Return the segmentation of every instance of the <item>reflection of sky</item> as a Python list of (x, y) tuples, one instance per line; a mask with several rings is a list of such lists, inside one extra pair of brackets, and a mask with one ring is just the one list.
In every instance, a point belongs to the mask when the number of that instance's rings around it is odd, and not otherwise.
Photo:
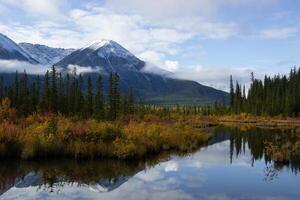
[(145, 170), (139, 173), (115, 190), (102, 193), (95, 187), (71, 185), (55, 188), (53, 193), (38, 187), (20, 188), (12, 188), (0, 197), (2, 199), (103, 199), (125, 199), (144, 200), (171, 199), (205, 199), (210, 200), (245, 199), (249, 200), (264, 199), (269, 200), (300, 199), (300, 193), (299, 189), (300, 179), (290, 172), (285, 170), (281, 172), (275, 180), (266, 182), (264, 171), (266, 167), (264, 161), (256, 161), (254, 167), (251, 166), (251, 156), (247, 148), (246, 152), (238, 157), (234, 156), (232, 165), (230, 164), (229, 153), (229, 141), (225, 141), (202, 149), (198, 152), (190, 156), (182, 158), (174, 156), (170, 161), (161, 163), (154, 167)]

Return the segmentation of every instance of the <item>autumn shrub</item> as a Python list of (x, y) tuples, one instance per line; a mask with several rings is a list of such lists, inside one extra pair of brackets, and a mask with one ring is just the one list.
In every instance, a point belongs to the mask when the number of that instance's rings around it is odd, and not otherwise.
[(28, 159), (54, 157), (65, 156), (65, 157), (82, 158), (111, 157), (121, 159), (126, 159), (140, 157), (168, 150), (188, 151), (198, 147), (208, 139), (205, 136), (187, 125), (178, 124), (166, 124), (158, 122), (152, 122), (130, 121), (126, 123), (106, 122), (100, 122), (93, 119), (81, 120), (74, 118), (68, 118), (60, 116), (42, 116), (32, 115), (15, 123), (7, 121), (0, 122), (0, 157), (7, 156), (17, 156), (23, 159)]
[(11, 107), (11, 102), (8, 98), (4, 98), (4, 100), (3, 98), (0, 104), (0, 121), (5, 121), (3, 120), (9, 121), (13, 121), (16, 117), (16, 109), (12, 108)]

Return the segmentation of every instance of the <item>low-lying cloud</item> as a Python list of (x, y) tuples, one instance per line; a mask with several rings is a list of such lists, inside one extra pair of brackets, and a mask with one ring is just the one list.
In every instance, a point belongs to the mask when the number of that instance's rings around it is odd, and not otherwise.
[(67, 69), (69, 73), (71, 73), (75, 71), (76, 71), (76, 74), (94, 73), (100, 73), (102, 70), (102, 68), (97, 66), (98, 67), (85, 66), (73, 65), (71, 64), (67, 66)]
[(177, 71), (173, 73), (172, 77), (175, 78), (193, 80), (199, 83), (225, 91), (229, 92), (229, 87), (230, 75), (232, 75), (234, 80), (239, 82), (241, 84), (245, 85), (246, 89), (249, 87), (251, 80), (251, 72), (253, 72), (257, 78), (263, 78), (264, 74), (268, 72), (258, 71), (257, 69), (249, 67), (238, 67), (218, 68), (208, 67), (200, 65), (195, 65), (193, 66), (188, 66), (183, 69), (182, 67)]
[(48, 67), (43, 66), (45, 65), (35, 64), (31, 64), (27, 62), (24, 62), (16, 60), (0, 60), (0, 72), (3, 73), (10, 73), (18, 71), (18, 72), (22, 72), (26, 71), (26, 73), (31, 74), (45, 74), (47, 70), (50, 70), (50, 66)]

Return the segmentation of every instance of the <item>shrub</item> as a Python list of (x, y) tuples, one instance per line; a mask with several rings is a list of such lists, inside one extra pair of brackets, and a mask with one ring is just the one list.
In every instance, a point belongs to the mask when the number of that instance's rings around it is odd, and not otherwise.
[(149, 154), (157, 153), (166, 150), (171, 150), (188, 151), (198, 147), (208, 139), (197, 131), (192, 129), (190, 125), (174, 124), (166, 124), (158, 122), (146, 122), (130, 121), (123, 125), (118, 123), (106, 122), (100, 122), (92, 119), (84, 120), (74, 119), (51, 115), (43, 116), (32, 115), (27, 118), (14, 123), (7, 121), (0, 122), (0, 157), (7, 156), (18, 156), (23, 159), (31, 159), (39, 157), (61, 156), (67, 156), (75, 158), (114, 157), (120, 159), (125, 159), (137, 157), (143, 157)]

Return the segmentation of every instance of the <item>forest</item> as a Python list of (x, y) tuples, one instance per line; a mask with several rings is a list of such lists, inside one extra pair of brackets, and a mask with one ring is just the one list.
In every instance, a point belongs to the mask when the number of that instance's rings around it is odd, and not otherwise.
[(273, 77), (265, 76), (263, 81), (255, 78), (253, 72), (251, 75), (251, 84), (248, 91), (248, 93), (246, 96), (245, 87), (236, 82), (235, 87), (231, 76), (230, 81), (230, 109), (231, 113), (238, 114), (243, 113), (241, 112), (248, 113), (254, 115), (261, 115), (274, 116), (278, 115), (294, 117), (298, 117), (300, 113), (300, 69), (297, 70), (295, 66), (290, 72), (288, 76), (284, 75), (276, 75)]
[(64, 76), (56, 71), (55, 67), (53, 65), (51, 72), (47, 71), (45, 75), (41, 80), (38, 75), (33, 81), (29, 81), (26, 72), (19, 74), (16, 71), (14, 83), (8, 86), (4, 86), (4, 76), (0, 76), (0, 95), (1, 99), (8, 98), (11, 103), (11, 107), (15, 108), (17, 116), (21, 117), (25, 117), (33, 113), (59, 113), (65, 116), (78, 116), (82, 118), (91, 118), (115, 120), (119, 114), (133, 114), (134, 100), (132, 88), (129, 88), (128, 93), (121, 95), (119, 88), (120, 76), (116, 73), (111, 73), (109, 77), (109, 91), (106, 98), (104, 95), (102, 79), (100, 74), (95, 85), (93, 85), (91, 77), (89, 76), (85, 83), (81, 74), (77, 75), (75, 69), (71, 74), (67, 74)]
[(110, 73), (108, 81), (108, 88), (106, 92), (103, 87), (103, 79), (99, 73), (96, 83), (93, 84), (91, 77), (83, 78), (81, 74), (77, 75), (75, 70), (70, 74), (63, 75), (57, 72), (54, 65), (51, 71), (47, 71), (44, 77), (37, 76), (34, 81), (29, 81), (25, 70), (21, 75), (16, 72), (14, 82), (10, 85), (5, 85), (4, 82), (5, 75), (0, 76), (0, 99), (7, 99), (10, 103), (10, 107), (15, 109), (16, 116), (21, 117), (25, 117), (33, 113), (38, 113), (42, 114), (49, 113), (58, 113), (64, 116), (76, 116), (84, 119), (88, 118), (92, 118), (100, 120), (114, 120), (125, 117), (129, 118), (136, 114), (140, 117), (148, 114), (152, 114), (162, 117), (169, 117), (173, 115), (185, 116), (190, 115), (234, 115), (244, 113), (255, 116), (284, 116), (295, 117), (299, 116), (300, 108), (300, 69), (292, 68), (288, 76), (279, 74), (272, 77), (265, 75), (264, 80), (256, 79), (251, 72), (251, 83), (246, 94), (245, 86), (238, 83), (234, 83), (232, 76), (230, 76), (230, 82), (229, 105), (224, 99), (209, 105), (175, 105), (169, 106), (149, 105), (145, 105), (142, 100), (135, 97), (133, 89), (129, 87), (126, 93), (122, 93), (119, 88), (120, 78), (117, 73)]

